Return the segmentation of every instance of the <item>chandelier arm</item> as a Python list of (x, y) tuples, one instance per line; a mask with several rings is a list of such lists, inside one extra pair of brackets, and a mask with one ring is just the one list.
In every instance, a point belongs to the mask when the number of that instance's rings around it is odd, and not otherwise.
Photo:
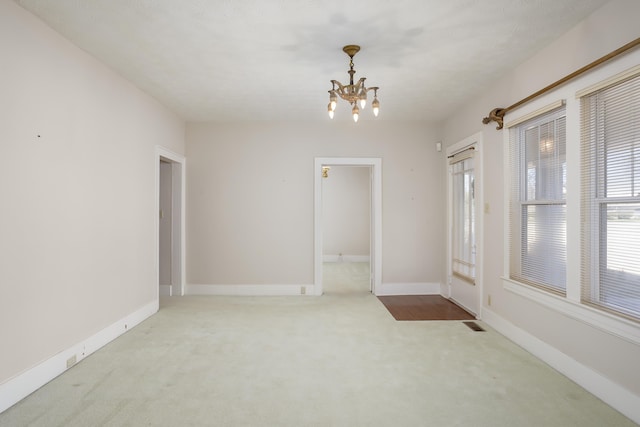
[[(334, 86), (334, 90), (342, 90), (344, 87), (345, 86), (338, 81), (336, 80), (331, 80), (331, 82)], [(338, 87), (338, 89), (335, 89), (336, 84)]]
[(344, 85), (340, 83), (341, 82), (335, 80), (331, 80), (332, 84), (337, 85), (337, 89), (335, 89), (335, 92), (343, 99), (351, 103), (353, 102), (353, 97), (350, 93), (349, 89), (353, 86), (351, 85)]
[(341, 98), (346, 99), (345, 97), (345, 93), (348, 93), (348, 85), (344, 85), (338, 81), (336, 80), (331, 80), (331, 83), (335, 86), (333, 87), (337, 86), (338, 87), (334, 89), (335, 91)]

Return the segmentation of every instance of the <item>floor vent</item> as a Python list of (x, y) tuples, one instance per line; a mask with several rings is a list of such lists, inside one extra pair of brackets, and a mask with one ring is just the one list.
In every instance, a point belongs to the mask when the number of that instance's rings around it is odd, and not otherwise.
[(485, 330), (476, 323), (471, 321), (467, 321), (462, 323), (466, 324), (465, 325), (474, 331), (480, 332), (484, 332)]

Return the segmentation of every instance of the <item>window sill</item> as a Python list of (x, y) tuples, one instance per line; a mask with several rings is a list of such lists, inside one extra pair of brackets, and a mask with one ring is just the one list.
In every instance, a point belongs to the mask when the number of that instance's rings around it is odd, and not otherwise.
[(584, 323), (602, 331), (623, 339), (634, 344), (640, 344), (640, 324), (605, 312), (568, 300), (563, 297), (555, 295), (521, 283), (508, 278), (502, 277), (504, 289), (533, 301), (569, 317)]

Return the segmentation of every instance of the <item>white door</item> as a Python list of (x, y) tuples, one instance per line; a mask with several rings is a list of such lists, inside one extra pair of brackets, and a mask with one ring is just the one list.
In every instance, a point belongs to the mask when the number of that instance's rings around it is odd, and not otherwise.
[(172, 201), (172, 164), (166, 161), (160, 160), (159, 193), (159, 275), (159, 283), (162, 295), (171, 295), (172, 275)]
[(369, 167), (369, 196), (370, 208), (369, 223), (370, 227), (369, 252), (369, 266), (370, 270), (369, 287), (370, 292), (375, 294), (374, 286), (375, 280), (375, 264), (373, 261), (375, 258), (375, 250), (376, 250), (374, 237), (375, 229), (375, 203), (374, 199), (375, 187), (375, 179), (373, 167)]
[(449, 156), (449, 195), (450, 205), (449, 209), (450, 217), (450, 257), (449, 262), (450, 298), (463, 307), (474, 314), (479, 314), (480, 292), (476, 283), (477, 271), (476, 267), (477, 257), (477, 248), (476, 229), (477, 213), (475, 151), (475, 146), (471, 145)]
[(157, 164), (155, 173), (156, 185), (156, 204), (157, 210), (155, 214), (157, 235), (156, 245), (157, 253), (156, 261), (158, 270), (159, 295), (174, 296), (184, 296), (185, 274), (185, 215), (185, 158), (161, 147), (157, 146), (155, 155)]

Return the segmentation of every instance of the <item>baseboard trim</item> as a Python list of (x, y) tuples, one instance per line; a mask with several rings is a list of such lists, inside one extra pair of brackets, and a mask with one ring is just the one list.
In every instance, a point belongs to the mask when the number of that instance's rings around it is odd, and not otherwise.
[(172, 286), (170, 285), (160, 285), (159, 288), (159, 295), (162, 296), (172, 296)]
[(408, 283), (383, 283), (375, 289), (376, 296), (412, 295), (441, 295), (441, 288), (440, 283), (418, 282), (410, 282)]
[[(157, 312), (159, 307), (159, 301), (155, 300), (75, 345), (59, 353), (18, 375), (0, 385), (0, 413), (12, 406), (88, 356), (126, 332)], [(76, 362), (67, 367), (67, 362), (74, 357)]]
[(635, 422), (640, 424), (640, 396), (636, 395), (630, 391), (590, 368), (584, 365), (510, 322), (484, 306), (482, 310), (482, 320), (494, 329), (555, 369)]
[(370, 255), (323, 255), (323, 262), (327, 263), (330, 262), (332, 263), (337, 262), (370, 262)]
[(293, 285), (289, 284), (285, 285), (271, 284), (258, 285), (246, 284), (235, 285), (215, 284), (190, 284), (186, 286), (186, 295), (206, 295), (229, 296), (308, 296), (315, 295), (314, 285), (310, 284), (302, 285)]

